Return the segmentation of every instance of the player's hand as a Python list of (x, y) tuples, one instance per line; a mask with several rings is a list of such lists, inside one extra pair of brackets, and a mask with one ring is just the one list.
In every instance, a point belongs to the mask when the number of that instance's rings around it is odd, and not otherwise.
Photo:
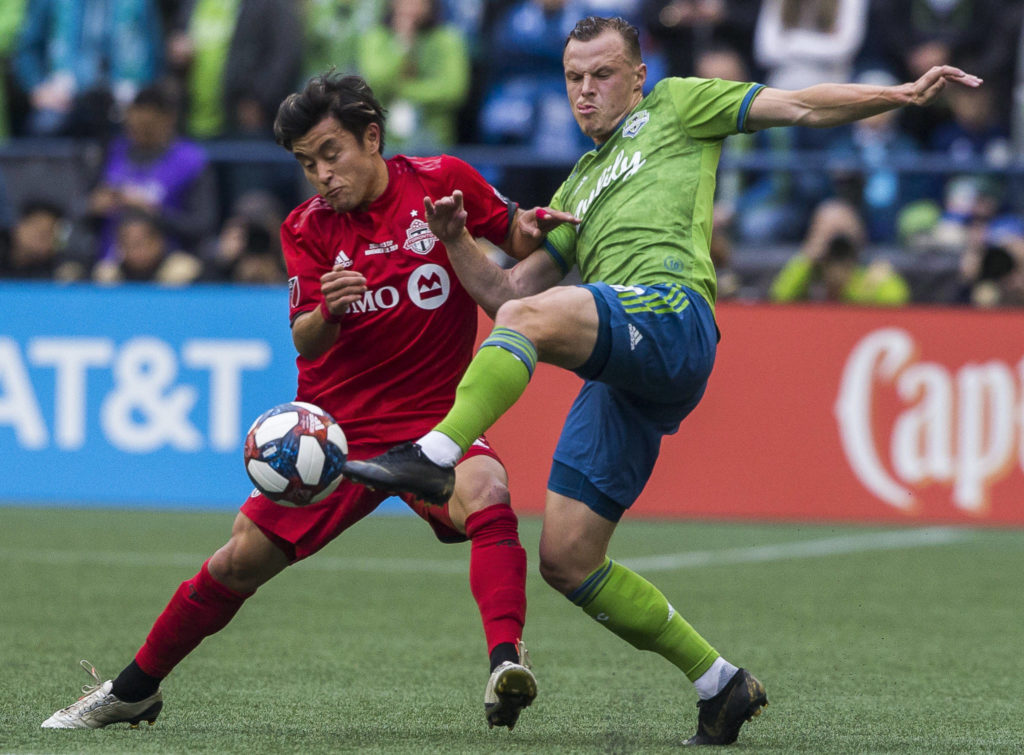
[(538, 207), (522, 212), (517, 218), (518, 228), (522, 233), (530, 238), (540, 241), (547, 233), (564, 223), (580, 224), (581, 220), (570, 213), (543, 207)]
[(934, 101), (949, 82), (955, 83), (974, 88), (979, 86), (984, 82), (981, 78), (967, 73), (956, 67), (948, 65), (933, 66), (911, 85), (912, 91), (910, 99), (911, 104), (922, 106), (930, 104)]
[(432, 233), (443, 243), (448, 244), (456, 241), (465, 229), (468, 215), (463, 204), (463, 194), (460, 190), (456, 190), (449, 196), (440, 198), (435, 202), (428, 197), (424, 197), (425, 217)]
[(336, 318), (342, 317), (347, 311), (350, 304), (360, 300), (367, 289), (366, 278), (360, 273), (338, 266), (321, 276), (321, 289), (324, 299), (324, 304), (330, 314)]

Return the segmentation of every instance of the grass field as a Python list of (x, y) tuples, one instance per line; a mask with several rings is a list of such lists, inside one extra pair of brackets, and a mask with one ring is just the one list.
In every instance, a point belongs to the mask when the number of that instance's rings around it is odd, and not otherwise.
[[(673, 751), (694, 729), (696, 696), (681, 674), (661, 658), (633, 650), (552, 591), (535, 575), (539, 521), (525, 518), (521, 532), (531, 560), (527, 637), (541, 692), (514, 732), (487, 729), (481, 713), (486, 661), (479, 619), (467, 585), (468, 546), (441, 546), (414, 517), (373, 517), (261, 589), (224, 632), (206, 640), (164, 683), (165, 710), (154, 727), (44, 732), (38, 725), (54, 710), (73, 701), (86, 677), (77, 662), (87, 657), (108, 677), (129, 661), (172, 592), (227, 536), (232, 514), (12, 508), (0, 508), (0, 753), (335, 753), (653, 753)], [(1024, 664), (1024, 532), (641, 521), (625, 521), (613, 541), (612, 556), (635, 566), (662, 588), (674, 605), (730, 659), (751, 669), (766, 683), (770, 704), (761, 717), (745, 727), (734, 750), (774, 753), (907, 753), (1024, 752), (1021, 694)]]

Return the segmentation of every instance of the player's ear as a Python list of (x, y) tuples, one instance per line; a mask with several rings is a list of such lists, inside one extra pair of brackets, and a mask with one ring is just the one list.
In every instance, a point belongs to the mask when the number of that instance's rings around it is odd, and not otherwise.
[(647, 68), (645, 63), (641, 62), (635, 69), (637, 90), (642, 90), (646, 80), (647, 72)]
[(375, 123), (371, 123), (366, 126), (363, 138), (363, 145), (365, 150), (372, 153), (380, 153), (381, 137), (381, 129), (379, 124)]

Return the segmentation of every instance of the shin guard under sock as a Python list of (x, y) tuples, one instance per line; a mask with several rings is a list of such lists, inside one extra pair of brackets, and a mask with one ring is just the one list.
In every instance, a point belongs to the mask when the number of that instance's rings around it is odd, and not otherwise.
[(227, 625), (250, 595), (236, 592), (219, 583), (209, 574), (208, 560), (194, 577), (182, 583), (154, 624), (144, 644), (135, 656), (135, 660), (141, 670), (152, 677), (163, 678), (206, 637), (215, 633)]
[(526, 611), (525, 581), (526, 577), (526, 553), (519, 540), (517, 528), (518, 519), (509, 505), (493, 505), (471, 514), (466, 520), (466, 533), (471, 542), (470, 567), (469, 574), (471, 591), (479, 607), (489, 654), (503, 643), (517, 643), (522, 635)]

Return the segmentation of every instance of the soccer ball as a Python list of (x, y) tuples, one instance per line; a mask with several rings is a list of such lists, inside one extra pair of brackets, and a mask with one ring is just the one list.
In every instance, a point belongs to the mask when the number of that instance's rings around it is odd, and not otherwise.
[(341, 428), (326, 411), (310, 403), (290, 402), (273, 407), (259, 416), (248, 431), (244, 449), (245, 468), (252, 482), (260, 492), (275, 502), (287, 506), (304, 506), (322, 500), (336, 489), (342, 478), (342, 467), (346, 460), (348, 451), (347, 441)]

